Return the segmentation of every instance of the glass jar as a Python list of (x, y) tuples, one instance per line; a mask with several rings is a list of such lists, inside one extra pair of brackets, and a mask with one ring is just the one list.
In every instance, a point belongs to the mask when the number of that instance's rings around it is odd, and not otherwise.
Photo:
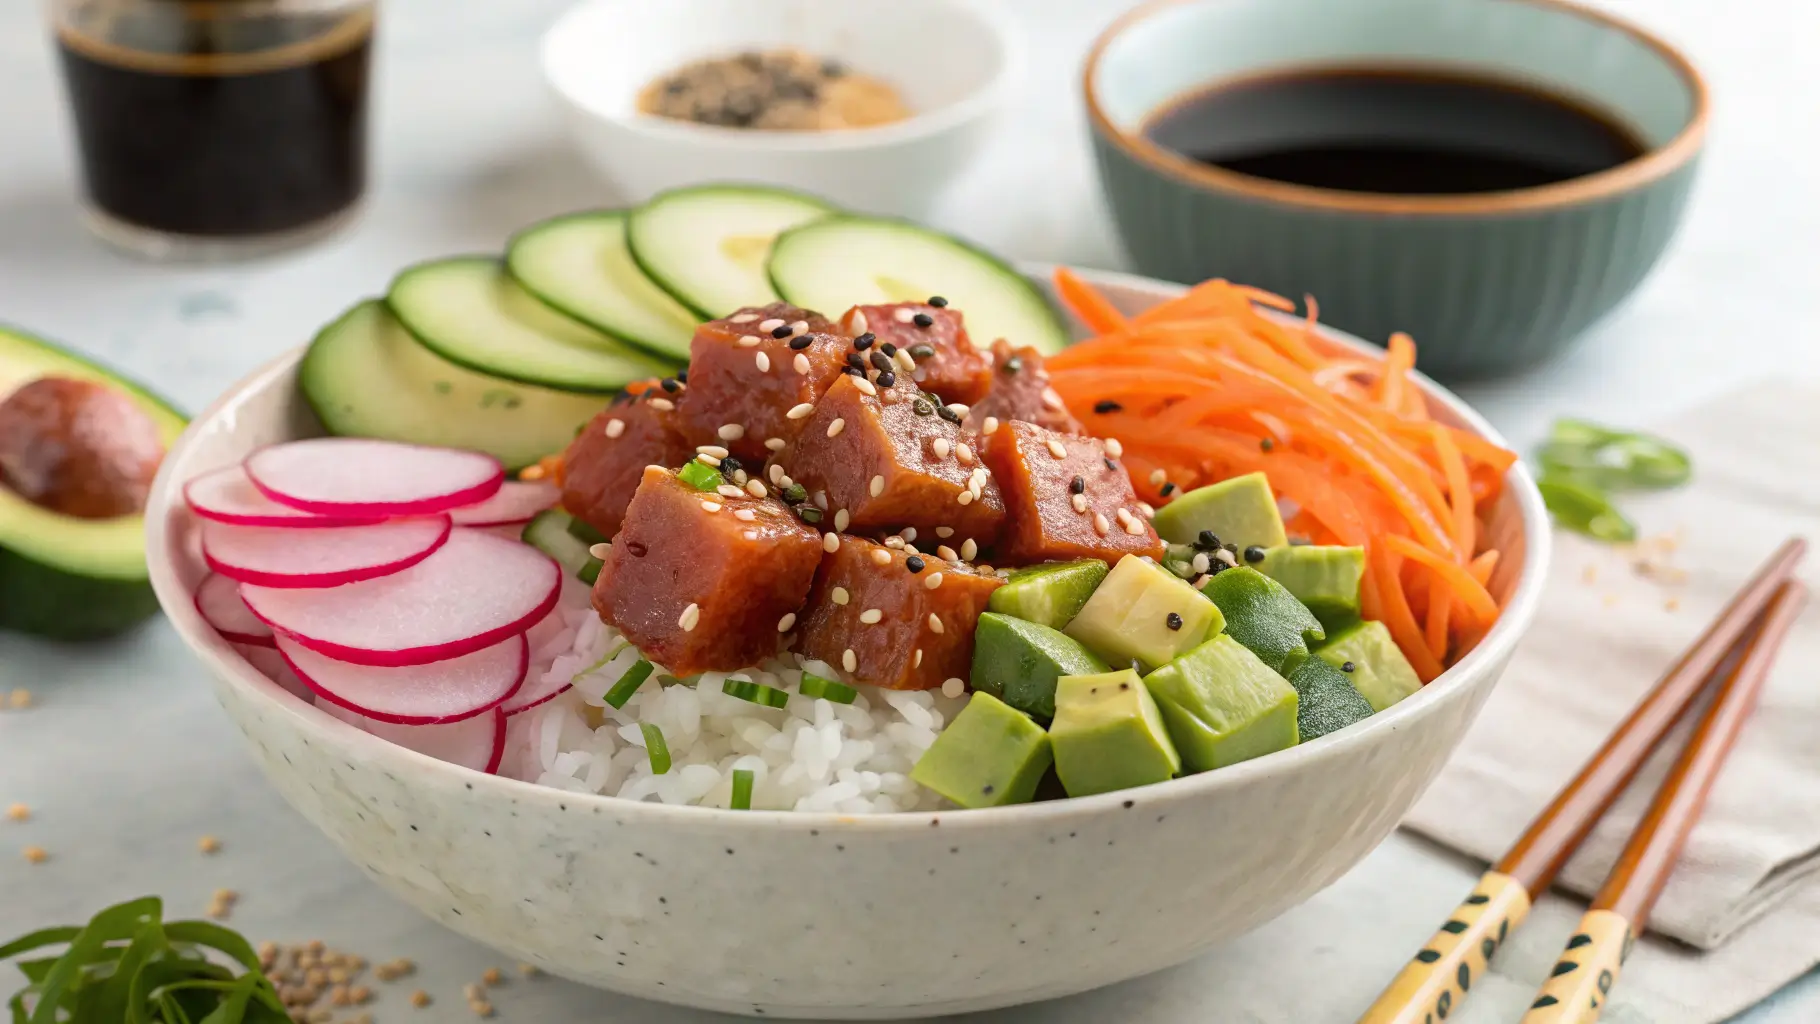
[(368, 90), (375, 0), (52, 0), (53, 25), (68, 88), (84, 182), (84, 218), (97, 235), (116, 246), (153, 259), (218, 259), (261, 254), (316, 239), (347, 220), (356, 208), (366, 181)]

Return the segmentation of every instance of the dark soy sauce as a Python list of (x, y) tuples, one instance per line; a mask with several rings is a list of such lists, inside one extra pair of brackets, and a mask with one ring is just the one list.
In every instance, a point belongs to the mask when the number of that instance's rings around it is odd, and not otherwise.
[[(370, 12), (183, 22), (152, 4), (91, 31), (65, 25), (57, 34), (90, 198), (100, 211), (133, 226), (177, 235), (227, 238), (276, 234), (320, 223), (351, 207), (365, 187), (366, 101), (372, 21)], [(231, 15), (235, 5), (216, 5)]]
[(1543, 186), (1607, 170), (1645, 154), (1647, 147), (1635, 132), (1606, 114), (1529, 85), (1445, 70), (1312, 69), (1238, 81), (1180, 98), (1152, 117), (1145, 134), (1163, 147), (1217, 168), (1286, 183), (1352, 192), (1425, 195), (1494, 192)]

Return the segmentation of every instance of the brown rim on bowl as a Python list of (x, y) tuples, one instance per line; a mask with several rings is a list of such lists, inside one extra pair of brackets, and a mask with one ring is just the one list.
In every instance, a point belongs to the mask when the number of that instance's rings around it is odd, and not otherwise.
[[(1706, 80), (1688, 58), (1666, 40), (1635, 23), (1571, 0), (1515, 0), (1573, 15), (1629, 35), (1658, 54), (1674, 68), (1692, 91), (1693, 110), (1687, 124), (1668, 142), (1616, 167), (1565, 181), (1524, 189), (1468, 195), (1402, 195), (1345, 191), (1273, 181), (1197, 162), (1156, 144), (1142, 134), (1124, 131), (1112, 123), (1100, 106), (1096, 94), (1096, 78), (1104, 51), (1131, 27), (1171, 8), (1210, 0), (1151, 0), (1120, 17), (1099, 34), (1088, 53), (1082, 76), (1084, 100), (1091, 126), (1136, 160), (1185, 182), (1282, 204), (1348, 212), (1411, 215), (1495, 214), (1560, 208), (1589, 200), (1609, 197), (1658, 180), (1687, 163), (1700, 151), (1709, 122), (1710, 98)], [(1230, 79), (1221, 77), (1201, 84), (1203, 88)]]

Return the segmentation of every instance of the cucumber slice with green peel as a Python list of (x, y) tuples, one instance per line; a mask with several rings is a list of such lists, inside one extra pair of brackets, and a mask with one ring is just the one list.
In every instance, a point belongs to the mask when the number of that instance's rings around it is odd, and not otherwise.
[(497, 457), (509, 470), (517, 470), (567, 446), (579, 429), (600, 409), (600, 398), (526, 385), (475, 372), (445, 360), (417, 342), (379, 301), (368, 300), (353, 307), (318, 333), (302, 360), (298, 374), (300, 392), (330, 433), (480, 451)]
[(704, 319), (724, 316), (743, 306), (760, 306), (779, 300), (767, 273), (766, 262), (775, 239), (786, 230), (835, 214), (835, 208), (819, 198), (786, 190), (750, 185), (704, 185), (662, 192), (629, 213), (626, 225), (627, 244), (634, 261), (649, 279)]
[(543, 304), (511, 278), (497, 259), (482, 256), (450, 258), (406, 268), (391, 283), (386, 302), (401, 324), (425, 346), (451, 362), (494, 376), (566, 391), (601, 394), (613, 392), (633, 381), (671, 373), (677, 364), (650, 355), (568, 317)]
[(633, 259), (626, 242), (626, 213), (622, 211), (593, 211), (554, 218), (529, 227), (510, 239), (505, 258), (508, 272), (527, 291), (555, 309), (602, 332), (659, 355), (687, 361), (694, 329), (699, 321), (695, 314), (648, 278)]
[(539, 513), (523, 528), (521, 540), (554, 559), (567, 575), (578, 578), (590, 562), (599, 562), (590, 555), (589, 545), (572, 534), (569, 529), (572, 518), (560, 510), (550, 509)]
[(1042, 290), (1004, 261), (960, 239), (899, 220), (842, 214), (792, 229), (779, 237), (770, 252), (769, 274), (778, 294), (792, 304), (834, 315), (855, 304), (921, 302), (939, 294), (964, 315), (969, 336), (983, 348), (1001, 337), (1015, 346), (1031, 345), (1045, 353), (1056, 353), (1070, 342), (1070, 333)]

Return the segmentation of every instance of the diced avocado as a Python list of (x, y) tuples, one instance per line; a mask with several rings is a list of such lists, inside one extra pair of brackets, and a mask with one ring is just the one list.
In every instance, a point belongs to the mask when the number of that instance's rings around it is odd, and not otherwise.
[(1308, 659), (1310, 647), (1325, 639), (1325, 631), (1317, 619), (1280, 583), (1248, 567), (1234, 567), (1214, 575), (1200, 591), (1219, 608), (1225, 620), (1225, 632), (1254, 653), (1271, 669), (1287, 677)]
[(1053, 763), (1048, 734), (1031, 718), (987, 693), (975, 693), (961, 712), (945, 728), (912, 769), (911, 779), (963, 807), (976, 808), (1031, 801), (1039, 782)]
[(1298, 696), (1290, 684), (1229, 635), (1218, 635), (1147, 676), (1143, 682), (1156, 701), (1168, 731), (1187, 770), (1196, 772), (1219, 768), (1293, 746), (1298, 742), (1297, 720)]
[(1364, 621), (1332, 634), (1314, 653), (1337, 669), (1352, 663), (1351, 682), (1376, 711), (1382, 711), (1421, 689), (1420, 680), (1382, 622)]
[(1152, 522), (1154, 527), (1166, 541), (1191, 544), (1203, 530), (1211, 530), (1223, 543), (1232, 544), (1242, 551), (1251, 546), (1269, 548), (1287, 545), (1288, 541), (1274, 495), (1263, 472), (1256, 472), (1190, 491), (1158, 510)]
[(1044, 563), (1014, 570), (1004, 584), (992, 593), (988, 603), (988, 610), (1060, 630), (1076, 615), (1108, 574), (1107, 565), (1096, 558), (1074, 561)]
[(1364, 549), (1360, 547), (1290, 545), (1266, 549), (1264, 560), (1254, 565), (1257, 570), (1279, 582), (1309, 609), (1330, 633), (1358, 620), (1360, 587), (1364, 571)]
[(1056, 680), (1061, 676), (1086, 675), (1108, 671), (1108, 666), (1078, 642), (1055, 628), (988, 611), (979, 617), (975, 630), (970, 684), (973, 689), (997, 697), (1013, 707), (1046, 722), (1054, 716)]
[(1167, 732), (1155, 701), (1136, 672), (1127, 669), (1103, 674), (1063, 676), (1058, 682), (1055, 693), (1056, 713), (1049, 733), (1057, 773), (1069, 796), (1083, 796), (1165, 781), (1181, 770), (1181, 760)]
[(1225, 627), (1218, 608), (1189, 585), (1153, 563), (1138, 556), (1126, 555), (1118, 562), (1064, 631), (1112, 665), (1130, 665), (1134, 660), (1147, 670), (1164, 664)]
[(1288, 679), (1297, 692), (1299, 702), (1297, 720), (1298, 733), (1304, 743), (1369, 717), (1373, 712), (1372, 706), (1358, 691), (1347, 674), (1320, 658), (1310, 658)]

